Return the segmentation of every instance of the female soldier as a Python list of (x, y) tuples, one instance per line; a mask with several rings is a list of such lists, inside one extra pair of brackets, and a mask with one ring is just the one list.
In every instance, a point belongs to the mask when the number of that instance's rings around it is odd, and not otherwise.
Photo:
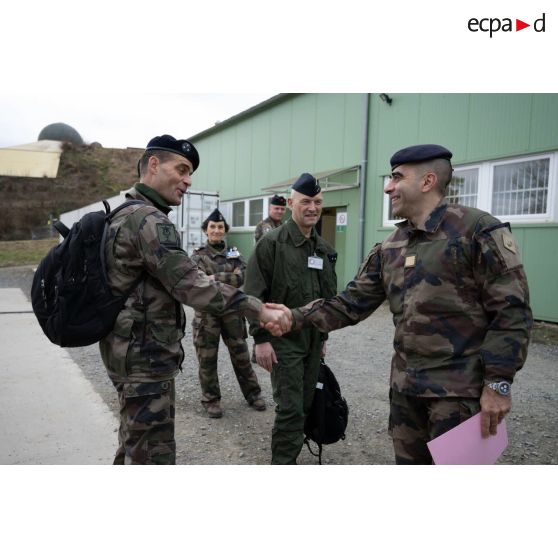
[[(193, 329), (193, 339), (199, 363), (199, 375), (202, 392), (202, 404), (211, 418), (221, 418), (223, 413), (220, 403), (221, 396), (217, 371), (218, 346), (221, 336), (228, 348), (233, 368), (242, 392), (249, 405), (259, 411), (265, 410), (266, 406), (261, 396), (261, 389), (251, 364), (249, 351), (246, 343), (247, 331), (243, 315), (236, 313), (231, 313), (220, 317), (203, 312), (196, 311), (192, 325)], [(216, 281), (222, 282), (238, 288), (243, 284), (246, 262), (235, 247), (228, 249), (224, 240), (229, 227), (219, 210), (215, 209), (202, 224), (202, 230), (207, 236), (208, 241), (206, 245), (194, 251), (192, 258), (199, 268)]]

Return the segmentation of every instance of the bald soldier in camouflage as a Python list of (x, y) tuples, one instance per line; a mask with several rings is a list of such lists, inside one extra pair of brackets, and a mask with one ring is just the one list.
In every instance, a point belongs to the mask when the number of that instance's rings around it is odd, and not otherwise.
[[(256, 375), (250, 363), (250, 355), (246, 341), (247, 334), (246, 323), (241, 313), (230, 313), (225, 316), (214, 316), (206, 312), (196, 311), (194, 320), (192, 324), (194, 344), (199, 362), (199, 377), (202, 390), (202, 404), (211, 418), (220, 418), (224, 414), (220, 403), (221, 397), (217, 367), (219, 345), (221, 336), (228, 349), (235, 374), (242, 392), (248, 404), (258, 411), (265, 411), (266, 405), (261, 396), (261, 389)], [(238, 288), (243, 285), (246, 266), (246, 262), (235, 246), (228, 249), (224, 239), (230, 227), (219, 210), (215, 209), (205, 220), (202, 225), (202, 231), (208, 236), (206, 245), (195, 250), (191, 258), (203, 272), (215, 280)]]
[(389, 430), (393, 440), (396, 464), (432, 464), (426, 443), (481, 411), (481, 434), (485, 437), (496, 434), (498, 425), (511, 408), (510, 384), (525, 362), (532, 323), (527, 282), (517, 246), (508, 224), (481, 210), (449, 203), (444, 197), (452, 175), (451, 152), (441, 146), (428, 144), (403, 148), (391, 158), (392, 174), (384, 192), (390, 197), (394, 214), (406, 218), (382, 243), (375, 246), (344, 291), (332, 299), (314, 301), (292, 312), (294, 330), (310, 324), (325, 333), (366, 319), (387, 298), (394, 318), (395, 332), (391, 376)]
[(117, 214), (110, 226), (105, 249), (106, 264), (109, 283), (115, 294), (123, 294), (133, 289), (116, 321), (112, 332), (100, 342), (100, 351), (110, 378), (117, 389), (120, 406), (119, 444), (114, 464), (175, 464), (174, 411), (175, 392), (174, 379), (181, 368), (184, 357), (181, 341), (184, 334), (185, 318), (182, 304), (218, 315), (241, 311), (248, 317), (267, 321), (270, 317), (259, 301), (226, 284), (213, 281), (197, 267), (182, 249), (179, 235), (167, 215), (173, 206), (178, 206), (192, 182), (191, 176), (200, 163), (198, 153), (190, 142), (165, 135), (152, 138), (138, 164), (140, 180), (125, 196), (145, 202), (127, 207)]

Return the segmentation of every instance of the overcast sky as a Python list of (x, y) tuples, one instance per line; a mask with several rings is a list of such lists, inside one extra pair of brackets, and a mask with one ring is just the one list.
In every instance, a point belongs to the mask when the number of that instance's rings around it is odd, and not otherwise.
[(41, 130), (50, 123), (64, 122), (78, 131), (86, 143), (99, 142), (105, 147), (144, 147), (153, 136), (168, 133), (178, 138), (186, 138), (257, 104), (274, 94), (188, 94), (145, 94), (132, 91), (124, 93), (54, 93), (46, 91), (40, 95), (25, 93), (10, 93), (0, 92), (0, 147), (7, 147), (36, 141)]

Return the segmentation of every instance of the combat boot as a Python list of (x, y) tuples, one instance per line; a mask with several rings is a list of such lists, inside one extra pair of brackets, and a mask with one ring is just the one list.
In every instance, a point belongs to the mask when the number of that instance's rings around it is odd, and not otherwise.
[(263, 411), (266, 409), (266, 405), (264, 400), (260, 397), (259, 396), (253, 400), (250, 404), (255, 410), (259, 411)]
[(206, 410), (210, 418), (221, 418), (223, 415), (223, 413), (219, 400), (215, 400), (203, 403)]

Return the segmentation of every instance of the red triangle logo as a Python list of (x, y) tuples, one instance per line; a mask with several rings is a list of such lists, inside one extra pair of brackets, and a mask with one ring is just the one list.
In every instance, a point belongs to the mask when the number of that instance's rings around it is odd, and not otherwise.
[(524, 22), (518, 19), (516, 19), (516, 31), (519, 31), (526, 28), (530, 26), (530, 24)]

